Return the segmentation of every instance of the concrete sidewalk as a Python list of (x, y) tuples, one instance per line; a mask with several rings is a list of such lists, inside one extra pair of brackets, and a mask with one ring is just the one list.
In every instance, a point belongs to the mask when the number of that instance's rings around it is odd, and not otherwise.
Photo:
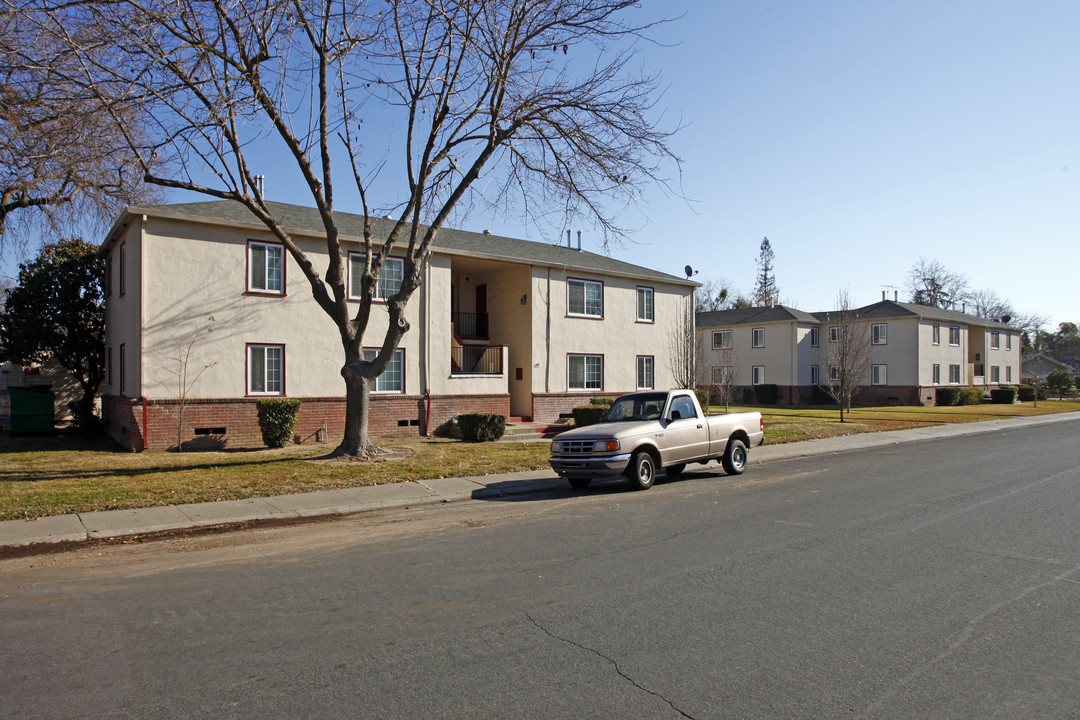
[[(477, 499), (489, 499), (556, 490), (577, 493), (548, 469), (507, 474), (406, 482), (242, 500), (186, 504), (137, 509), (93, 512), (0, 522), (0, 552), (14, 555), (54, 546), (202, 528), (220, 528), (256, 522), (288, 522), (307, 518), (346, 515), (381, 509)], [(1064, 413), (1030, 418), (1019, 418), (852, 435), (753, 448), (750, 453), (750, 465), (941, 438), (986, 433), (1056, 422), (1080, 421), (1080, 413)]]

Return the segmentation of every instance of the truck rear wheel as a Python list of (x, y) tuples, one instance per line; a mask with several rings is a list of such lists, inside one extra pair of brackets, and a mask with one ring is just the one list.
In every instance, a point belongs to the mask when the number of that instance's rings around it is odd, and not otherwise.
[(652, 486), (655, 480), (656, 464), (651, 454), (645, 451), (639, 451), (632, 456), (630, 464), (627, 470), (627, 476), (633, 489), (642, 490), (648, 489)]
[(746, 445), (740, 440), (736, 439), (732, 439), (728, 443), (722, 459), (722, 464), (726, 473), (730, 475), (736, 475), (741, 474), (745, 471), (748, 458), (748, 453)]
[(585, 489), (591, 484), (591, 478), (585, 477), (569, 477), (568, 480), (571, 486), (576, 489)]

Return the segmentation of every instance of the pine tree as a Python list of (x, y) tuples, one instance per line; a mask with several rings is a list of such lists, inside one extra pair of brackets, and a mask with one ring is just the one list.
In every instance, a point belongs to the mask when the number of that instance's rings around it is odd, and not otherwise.
[(754, 306), (772, 306), (778, 302), (778, 290), (775, 277), (773, 264), (774, 254), (769, 240), (766, 236), (761, 243), (757, 262), (758, 270), (753, 297)]

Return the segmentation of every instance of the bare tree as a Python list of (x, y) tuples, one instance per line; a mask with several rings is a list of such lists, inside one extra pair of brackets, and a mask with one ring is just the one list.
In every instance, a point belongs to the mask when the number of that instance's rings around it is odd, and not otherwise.
[(701, 286), (695, 291), (695, 301), (698, 312), (723, 310), (729, 307), (733, 295), (737, 294), (728, 278), (719, 278), (707, 277), (701, 280)]
[(725, 413), (729, 411), (730, 406), (735, 400), (735, 393), (737, 388), (735, 383), (738, 370), (738, 356), (734, 346), (718, 349), (717, 359), (720, 365), (709, 368), (710, 373), (708, 386), (710, 391), (710, 397), (716, 398), (717, 403), (725, 405)]
[(698, 387), (705, 363), (705, 354), (704, 343), (698, 341), (695, 323), (695, 313), (693, 304), (688, 297), (687, 301), (669, 330), (669, 353), (668, 357), (669, 369), (677, 388), (692, 389)]
[[(129, 145), (139, 152), (148, 182), (241, 203), (285, 246), (309, 283), (315, 301), (333, 322), (343, 348), (346, 395), (345, 433), (337, 454), (364, 455), (377, 450), (368, 438), (369, 393), (374, 380), (386, 369), (408, 327), (404, 308), (420, 284), (438, 233), (452, 214), (478, 202), (526, 199), (525, 212), (534, 218), (558, 206), (560, 219), (586, 218), (603, 229), (605, 238), (618, 237), (620, 207), (607, 207), (606, 200), (634, 203), (645, 186), (661, 181), (661, 162), (676, 161), (655, 121), (656, 77), (631, 73), (636, 43), (649, 28), (632, 22), (633, 0), (543, 0), (518, 4), (493, 0), (389, 0), (375, 4), (354, 0), (268, 0), (258, 3), (206, 3), (195, 0), (137, 0), (57, 6), (45, 0), (39, 1), (47, 29), (78, 49), (84, 37), (101, 38), (122, 61), (117, 69), (84, 52), (87, 86), (107, 99), (122, 91), (142, 102), (156, 123), (147, 139), (128, 132)], [(328, 260), (323, 272), (305, 255), (256, 188), (250, 148), (275, 151), (275, 173), (295, 172), (308, 190), (324, 227)], [(366, 220), (360, 241), (364, 260), (358, 287), (347, 290), (340, 229), (335, 215), (336, 161), (344, 157), (348, 187)], [(383, 264), (392, 251), (403, 260), (400, 285), (389, 290), (384, 304), (372, 304)], [(365, 356), (364, 341), (372, 311), (389, 313), (378, 352)], [(391, 212), (395, 222), (388, 235), (376, 238), (369, 219)], [(154, 160), (163, 155), (177, 157), (169, 173), (155, 171)], [(129, 126), (122, 114), (111, 115), (126, 133)], [(67, 29), (78, 23), (86, 32), (77, 38)]]
[(906, 281), (906, 288), (911, 302), (940, 308), (947, 308), (967, 299), (969, 292), (968, 280), (964, 275), (950, 271), (939, 261), (920, 258), (909, 271)]
[(117, 117), (123, 117), (133, 137), (141, 135), (142, 114), (127, 98), (98, 96), (74, 77), (82, 67), (81, 53), (94, 55), (97, 63), (109, 63), (110, 56), (84, 42), (79, 53), (25, 14), (5, 3), (0, 6), (0, 243), (14, 239), (24, 241), (46, 235), (106, 226), (125, 205), (157, 199), (161, 190), (143, 183), (142, 171), (123, 134), (101, 108), (104, 103)]
[(980, 318), (1000, 320), (1004, 322), (1010, 322), (1017, 314), (1008, 300), (1001, 298), (993, 289), (984, 289), (969, 293), (967, 299), (973, 313)]
[(195, 353), (201, 340), (213, 331), (212, 324), (215, 318), (211, 316), (206, 319), (206, 324), (196, 324), (193, 330), (186, 336), (177, 337), (170, 330), (168, 333), (173, 345), (169, 352), (161, 351), (166, 361), (162, 366), (168, 372), (176, 377), (177, 412), (176, 417), (176, 451), (184, 451), (184, 416), (191, 399), (192, 390), (205, 371), (217, 365), (216, 360), (201, 365), (197, 362), (193, 363)]
[(824, 386), (830, 395), (840, 406), (840, 419), (843, 423), (845, 409), (850, 412), (852, 402), (856, 393), (865, 380), (870, 369), (872, 355), (869, 325), (866, 321), (861, 321), (857, 312), (852, 306), (848, 290), (838, 293), (836, 307), (827, 321), (826, 340), (821, 347), (821, 359), (827, 370)]
[(762, 307), (771, 306), (777, 303), (779, 295), (773, 262), (774, 256), (770, 242), (766, 236), (760, 243), (757, 264), (758, 268), (756, 282), (752, 298), (755, 305)]

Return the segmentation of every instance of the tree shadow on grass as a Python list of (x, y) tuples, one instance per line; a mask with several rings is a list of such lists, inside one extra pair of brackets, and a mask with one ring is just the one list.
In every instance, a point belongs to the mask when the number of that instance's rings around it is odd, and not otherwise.
[(0, 482), (43, 482), (72, 479), (90, 480), (114, 477), (136, 477), (148, 475), (163, 475), (193, 471), (229, 470), (255, 466), (270, 466), (299, 459), (294, 456), (280, 455), (252, 459), (242, 462), (189, 464), (177, 465), (153, 465), (142, 467), (88, 469), (76, 467), (66, 468), (36, 469), (7, 468), (0, 471)]

